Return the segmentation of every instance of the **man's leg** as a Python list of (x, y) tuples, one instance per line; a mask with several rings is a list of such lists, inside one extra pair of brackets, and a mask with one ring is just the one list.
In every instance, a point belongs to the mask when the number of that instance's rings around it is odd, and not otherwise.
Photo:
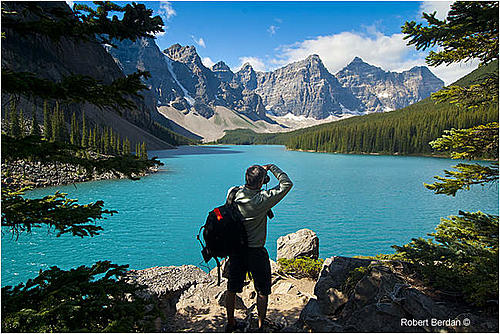
[(267, 313), (268, 301), (268, 296), (271, 292), (271, 271), (268, 253), (264, 247), (259, 248), (249, 248), (249, 266), (254, 282), (254, 286), (257, 292), (257, 304), (259, 328), (262, 328)]
[(230, 292), (228, 289), (226, 292), (225, 304), (228, 324), (231, 326), (235, 326), (236, 324), (234, 316), (235, 303), (235, 299), (236, 293), (234, 292)]
[(262, 328), (264, 321), (266, 317), (268, 302), (268, 297), (269, 296), (258, 293), (257, 296), (257, 300), (258, 320), (258, 324), (259, 328)]
[(228, 269), (229, 276), (228, 279), (227, 288), (225, 302), (227, 317), (228, 326), (225, 329), (232, 332), (237, 324), (236, 320), (234, 316), (235, 308), (235, 301), (236, 293), (241, 292), (243, 287), (245, 277), (247, 269), (246, 253), (239, 255), (229, 256)]

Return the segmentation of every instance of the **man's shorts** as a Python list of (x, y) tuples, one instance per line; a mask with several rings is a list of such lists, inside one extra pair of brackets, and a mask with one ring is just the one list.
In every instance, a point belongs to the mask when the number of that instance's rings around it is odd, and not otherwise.
[(229, 258), (229, 266), (228, 289), (231, 292), (238, 293), (242, 292), (247, 271), (250, 272), (254, 281), (255, 290), (261, 295), (269, 295), (271, 292), (271, 270), (268, 252), (265, 247), (253, 248), (249, 247), (240, 254), (231, 256)]

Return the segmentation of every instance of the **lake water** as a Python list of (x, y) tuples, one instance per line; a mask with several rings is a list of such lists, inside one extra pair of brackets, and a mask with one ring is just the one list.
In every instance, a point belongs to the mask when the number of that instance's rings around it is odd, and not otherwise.
[[(223, 204), (228, 187), (244, 183), (244, 169), (253, 164), (274, 163), (286, 171), (294, 183), (294, 189), (274, 208), (275, 218), (269, 221), (267, 247), (272, 258), (276, 257), (276, 242), (278, 237), (306, 227), (315, 231), (320, 239), (320, 257), (364, 255), (393, 252), (391, 245), (407, 243), (413, 238), (433, 232), (441, 217), (458, 214), (458, 210), (477, 211), (498, 214), (498, 185), (475, 188), (468, 192), (460, 192), (454, 197), (434, 194), (423, 186), (423, 182), (431, 183), (434, 177), (458, 162), (448, 159), (417, 157), (345, 155), (287, 151), (281, 146), (203, 146), (198, 147), (184, 147), (174, 150), (150, 152), (150, 156), (156, 155), (166, 164), (160, 172), (137, 181), (127, 180), (108, 180), (35, 190), (29, 196), (43, 196), (59, 190), (84, 203), (103, 199), (107, 209), (116, 209), (119, 213), (98, 223), (105, 229), (100, 235), (90, 238), (63, 236), (58, 238), (44, 228), (36, 230), (30, 235), (21, 235), (16, 242), (7, 232), (2, 235), (2, 286), (19, 283), (37, 275), (39, 270), (55, 265), (65, 269), (106, 259), (119, 264), (130, 264), (130, 268), (141, 269), (150, 267), (189, 264), (199, 265), (203, 264), (196, 236), (208, 213), (213, 207)], [(272, 177), (270, 186), (276, 185), (276, 179)]]

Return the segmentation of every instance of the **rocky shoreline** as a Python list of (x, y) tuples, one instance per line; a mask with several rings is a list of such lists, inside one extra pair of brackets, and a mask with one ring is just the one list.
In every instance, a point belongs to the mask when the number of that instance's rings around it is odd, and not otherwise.
[[(1, 166), (3, 183), (9, 184), (15, 188), (27, 187), (36, 188), (40, 188), (65, 185), (84, 182), (100, 180), (119, 179), (128, 178), (125, 174), (118, 172), (98, 172), (95, 168), (91, 175), (88, 175), (83, 167), (76, 165), (65, 163), (42, 163), (37, 161), (17, 160), (15, 161), (2, 162)], [(159, 168), (156, 166), (151, 168), (147, 171), (134, 176), (141, 177), (158, 172)]]
[[(498, 332), (498, 313), (475, 309), (463, 303), (455, 297), (446, 296), (420, 282), (410, 264), (397, 261), (386, 261), (335, 256), (325, 260), (318, 279), (300, 278), (282, 272), (279, 265), (271, 259), (272, 277), (272, 293), (269, 297), (268, 318), (273, 325), (268, 332)], [(222, 284), (217, 286), (217, 268), (208, 273), (193, 265), (148, 268), (143, 270), (130, 270), (125, 280), (146, 286), (141, 295), (155, 301), (159, 306), (162, 316), (155, 320), (156, 332), (223, 332), (226, 321), (224, 304), (227, 282), (224, 263)], [(281, 256), (300, 258), (305, 251), (315, 253), (318, 246), (316, 234), (309, 230), (301, 230), (280, 238), (278, 245)], [(243, 292), (237, 296), (235, 316), (246, 324), (245, 332), (255, 332), (257, 328), (256, 296), (251, 280), (247, 279)]]

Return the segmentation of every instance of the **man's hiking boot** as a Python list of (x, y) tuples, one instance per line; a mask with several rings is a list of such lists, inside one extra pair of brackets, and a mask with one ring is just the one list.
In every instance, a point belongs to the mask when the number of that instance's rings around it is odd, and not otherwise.
[(246, 323), (240, 320), (235, 320), (235, 324), (233, 325), (232, 325), (228, 323), (225, 327), (225, 331), (223, 331), (227, 333), (236, 332), (242, 332), (247, 328)]

